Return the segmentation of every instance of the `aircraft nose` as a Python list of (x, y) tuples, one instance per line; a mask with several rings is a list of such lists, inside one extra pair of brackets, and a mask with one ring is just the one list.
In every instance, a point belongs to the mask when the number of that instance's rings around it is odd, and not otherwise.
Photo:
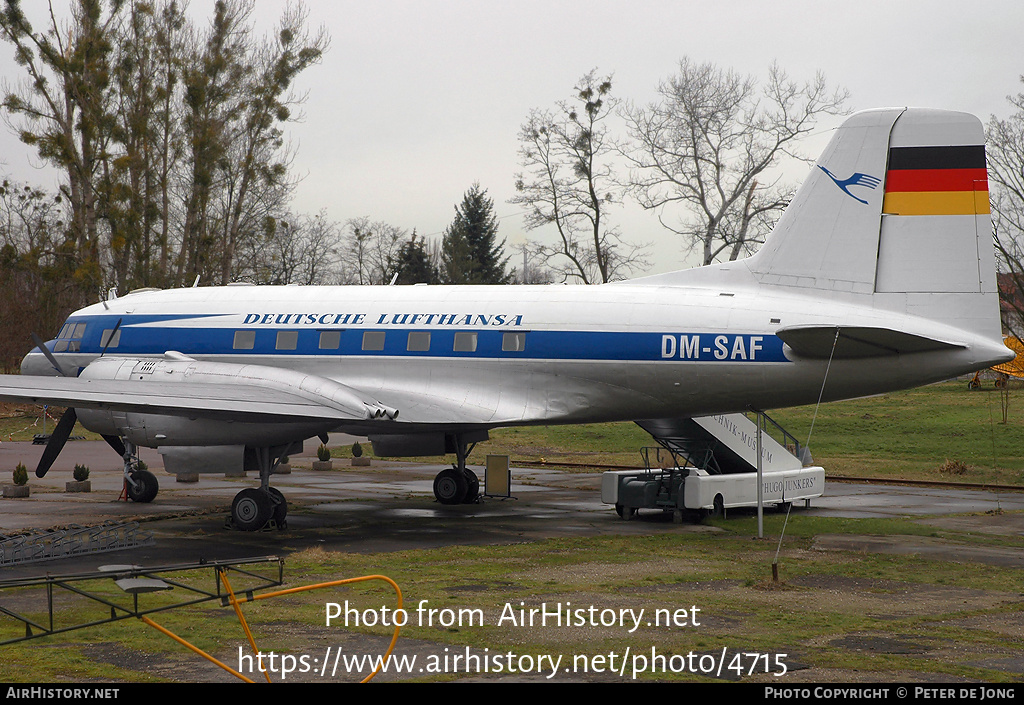
[(23, 359), (21, 363), (21, 374), (29, 376), (60, 376), (43, 354), (38, 347), (32, 349)]

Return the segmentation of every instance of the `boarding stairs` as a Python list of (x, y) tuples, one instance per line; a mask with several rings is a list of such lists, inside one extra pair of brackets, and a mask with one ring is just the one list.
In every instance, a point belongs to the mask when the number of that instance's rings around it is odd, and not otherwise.
[[(793, 436), (762, 412), (752, 411), (748, 414), (739, 413), (705, 416), (637, 420), (637, 424), (653, 436), (660, 446), (642, 449), (645, 469), (609, 471), (602, 476), (602, 501), (614, 505), (620, 516), (627, 520), (640, 508), (658, 509), (677, 513), (694, 510), (722, 515), (728, 507), (756, 506), (762, 501), (777, 504), (821, 495), (824, 484), (824, 470), (811, 466), (811, 455)], [(757, 477), (759, 448), (763, 482)]]
[(753, 472), (757, 470), (757, 444), (758, 426), (761, 425), (761, 445), (762, 471), (768, 473), (799, 469), (813, 464), (810, 454), (795, 438), (763, 412), (753, 411), (748, 414), (737, 413), (698, 417), (685, 417), (638, 420), (637, 424), (673, 455), (685, 459), (687, 465), (694, 466), (712, 475)]

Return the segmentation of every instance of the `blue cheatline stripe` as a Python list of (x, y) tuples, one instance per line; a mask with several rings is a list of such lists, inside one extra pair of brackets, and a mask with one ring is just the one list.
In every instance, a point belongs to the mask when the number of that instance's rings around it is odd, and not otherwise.
[[(230, 328), (157, 327), (132, 325), (185, 318), (180, 316), (138, 318), (122, 316), (120, 345), (107, 351), (107, 355), (160, 355), (170, 349), (189, 355), (332, 356), (469, 358), (622, 361), (787, 362), (780, 338), (766, 334), (625, 332), (603, 331), (558, 331), (540, 330), (518, 331), (471, 329), (324, 328), (316, 329), (234, 327)], [(81, 344), (81, 353), (101, 353), (101, 331), (115, 327), (118, 316), (78, 317), (68, 322), (88, 321), (89, 325)], [(409, 332), (430, 332), (429, 350), (407, 351)], [(525, 349), (521, 351), (503, 351), (503, 335), (509, 331), (525, 335)], [(382, 350), (363, 350), (364, 332), (385, 332), (385, 342)], [(454, 351), (456, 334), (476, 334), (476, 351)], [(320, 332), (331, 330), (341, 332), (338, 349), (320, 349)], [(294, 349), (278, 350), (276, 346), (279, 330), (297, 333)], [(253, 348), (234, 349), (235, 333), (241, 330), (254, 332)]]

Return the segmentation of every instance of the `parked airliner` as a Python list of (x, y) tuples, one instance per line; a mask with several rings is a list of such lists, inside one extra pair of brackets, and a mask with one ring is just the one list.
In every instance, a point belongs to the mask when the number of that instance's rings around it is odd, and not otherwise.
[(494, 427), (681, 418), (836, 400), (915, 386), (988, 367), (1014, 358), (1001, 341), (982, 125), (968, 114), (926, 109), (881, 109), (854, 114), (837, 132), (761, 250), (748, 259), (599, 286), (198, 287), (163, 291), (139, 291), (71, 313), (57, 337), (33, 350), (24, 358), (21, 375), (0, 378), (0, 398), (69, 406), (36, 472), (42, 475), (51, 465), (77, 418), (123, 454), (130, 497), (147, 502), (157, 494), (156, 477), (136, 468), (135, 447), (158, 447), (169, 471), (224, 470), (232, 466), (259, 469), (261, 487), (242, 490), (233, 501), (232, 519), (242, 529), (257, 529), (286, 515), (286, 501), (269, 482), (276, 462), (304, 440), (338, 430), (371, 437), (378, 455), (457, 455), (454, 467), (438, 474), (433, 487), (439, 501), (456, 504), (477, 497), (479, 480), (466, 466), (466, 455)]

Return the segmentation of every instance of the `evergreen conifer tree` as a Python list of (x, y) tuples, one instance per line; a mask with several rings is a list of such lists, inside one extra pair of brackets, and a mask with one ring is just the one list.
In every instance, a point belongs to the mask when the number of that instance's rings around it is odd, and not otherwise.
[(431, 262), (422, 239), (418, 239), (415, 230), (409, 240), (402, 246), (394, 260), (391, 267), (393, 273), (397, 272), (396, 284), (435, 284), (439, 282), (438, 272)]
[(504, 240), (497, 241), (497, 220), (494, 214), (494, 201), (487, 196), (487, 191), (476, 182), (465, 194), (461, 204), (456, 206), (456, 217), (445, 232), (442, 244), (442, 279), (449, 284), (510, 284), (511, 277), (506, 271), (508, 257), (504, 257)]

